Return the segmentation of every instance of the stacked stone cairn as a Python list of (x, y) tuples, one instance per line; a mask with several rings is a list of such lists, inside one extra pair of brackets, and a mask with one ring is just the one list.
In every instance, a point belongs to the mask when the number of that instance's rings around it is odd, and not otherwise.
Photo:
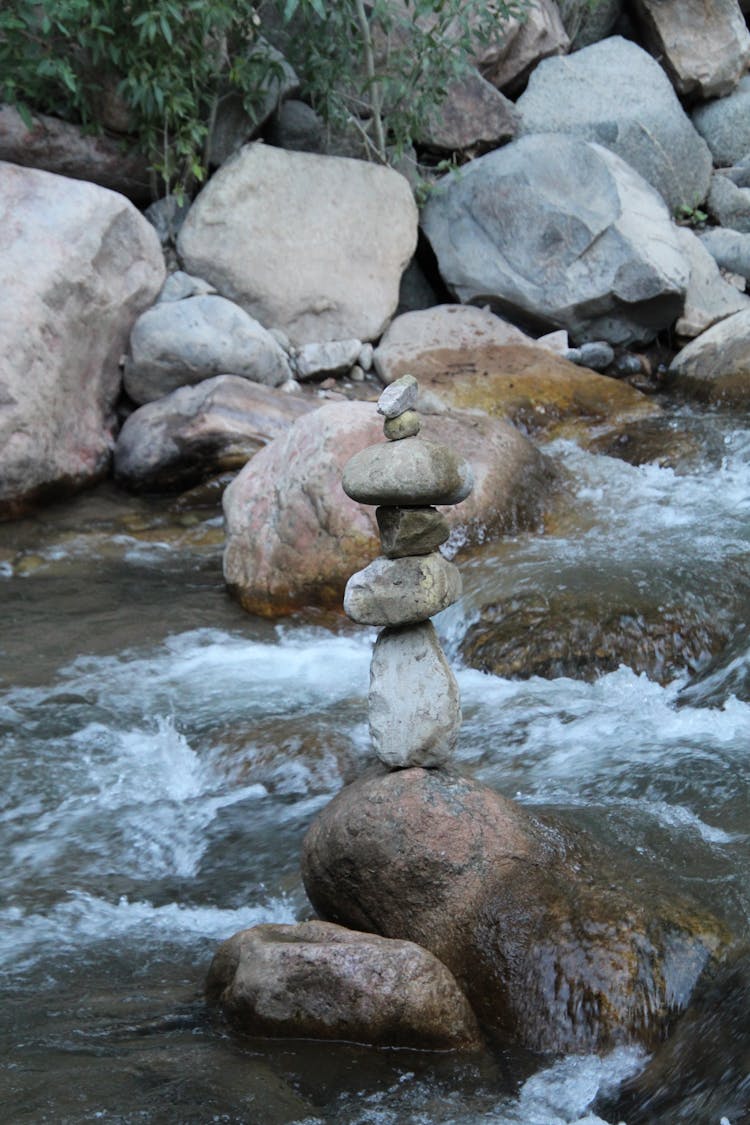
[(448, 522), (434, 505), (455, 505), (468, 496), (474, 484), (471, 467), (447, 447), (420, 438), (421, 421), (415, 408), (419, 385), (414, 377), (407, 374), (386, 388), (376, 406), (383, 417), (386, 442), (366, 448), (352, 457), (344, 467), (343, 488), (348, 496), (359, 503), (377, 505), (376, 514), (383, 554), (348, 580), (343, 609), (354, 622), (383, 627), (376, 640), (371, 663), (369, 698), (369, 725), (373, 746), (380, 760), (394, 770), (413, 766), (436, 767), (446, 764), (455, 747), (462, 718), (457, 682), (443, 651), (430, 618), (456, 601), (461, 593), (460, 571), (437, 550), (449, 537)]

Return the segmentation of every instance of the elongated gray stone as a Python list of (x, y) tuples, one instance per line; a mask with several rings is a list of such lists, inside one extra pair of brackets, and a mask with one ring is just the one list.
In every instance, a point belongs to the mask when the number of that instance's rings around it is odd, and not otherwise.
[(377, 411), (388, 419), (395, 418), (414, 407), (418, 394), (418, 384), (416, 378), (409, 374), (405, 374), (388, 386), (381, 394), (378, 400)]
[(371, 446), (354, 455), (345, 466), (342, 483), (343, 489), (352, 500), (367, 504), (415, 506), (446, 505), (457, 504), (471, 493), (474, 481), (473, 473), (468, 463), (454, 454), (448, 447), (432, 443), (417, 436), (398, 441)]
[(386, 628), (379, 635), (374, 648), (371, 664), (369, 698), (369, 724), (373, 746), (380, 760), (390, 768), (437, 767), (445, 764), (451, 756), (457, 741), (461, 720), (460, 700), (457, 682), (439, 642), (433, 625), (430, 621), (401, 628)]
[(447, 519), (433, 507), (405, 508), (385, 506), (376, 509), (376, 517), (380, 534), (383, 555), (388, 558), (425, 555), (434, 551), (449, 538), (450, 530)]
[(455, 602), (460, 597), (462, 586), (460, 571), (437, 552), (425, 556), (390, 559), (379, 557), (362, 570), (352, 575), (347, 584), (344, 596), (344, 609), (348, 616), (357, 623), (377, 626), (414, 624), (426, 620)]

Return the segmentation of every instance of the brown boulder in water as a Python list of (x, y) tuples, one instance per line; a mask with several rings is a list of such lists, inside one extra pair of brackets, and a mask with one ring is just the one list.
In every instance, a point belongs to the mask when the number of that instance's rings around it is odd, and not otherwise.
[(474, 1049), (480, 1045), (479, 1029), (469, 1004), (447, 968), (430, 953), (409, 941), (396, 941), (318, 921), (311, 921), (295, 925), (265, 924), (236, 933), (219, 947), (210, 967), (206, 988), (208, 1002), (220, 1004), (227, 1017), (239, 1030), (251, 1035), (352, 1041), (377, 1045), (437, 1049)]
[(433, 952), (452, 972), (471, 1003), (484, 1030), (495, 1039), (545, 1051), (593, 1050), (629, 1042), (658, 1043), (674, 1013), (684, 1006), (700, 972), (724, 940), (719, 923), (646, 892), (640, 880), (637, 899), (613, 882), (611, 872), (573, 834), (530, 814), (511, 801), (470, 780), (441, 771), (417, 769), (365, 776), (340, 792), (311, 825), (303, 846), (303, 877), (309, 897), (321, 917), (352, 927), (416, 942)]

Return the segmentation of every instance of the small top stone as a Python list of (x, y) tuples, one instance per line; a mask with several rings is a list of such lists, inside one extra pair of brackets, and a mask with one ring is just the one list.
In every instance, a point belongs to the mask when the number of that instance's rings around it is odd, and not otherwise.
[(417, 400), (418, 390), (418, 382), (414, 376), (407, 374), (392, 383), (383, 391), (378, 400), (377, 411), (387, 419), (395, 418), (406, 411), (414, 407)]

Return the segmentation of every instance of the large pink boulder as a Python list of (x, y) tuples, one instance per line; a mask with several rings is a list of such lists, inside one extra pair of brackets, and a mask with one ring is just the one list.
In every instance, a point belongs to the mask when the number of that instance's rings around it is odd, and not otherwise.
[[(298, 420), (287, 434), (277, 438), (254, 456), (224, 493), (227, 542), (224, 558), (224, 575), (230, 590), (248, 611), (265, 616), (283, 615), (305, 606), (340, 607), (347, 578), (381, 553), (373, 507), (360, 505), (347, 497), (340, 486), (344, 465), (356, 452), (383, 439), (383, 420), (372, 403), (334, 402)], [(478, 414), (424, 415), (421, 436), (447, 445), (472, 464), (476, 487), (466, 501), (443, 510), (454, 532), (448, 548), (473, 544), (535, 522), (552, 475), (545, 459), (510, 423)]]
[(128, 200), (108, 188), (0, 162), (0, 225), (3, 231), (3, 252), (0, 258), (0, 518), (13, 517), (44, 496), (79, 488), (101, 476), (108, 466), (113, 443), (114, 405), (121, 387), (120, 364), (135, 317), (155, 299), (164, 280), (165, 268), (156, 232)]

